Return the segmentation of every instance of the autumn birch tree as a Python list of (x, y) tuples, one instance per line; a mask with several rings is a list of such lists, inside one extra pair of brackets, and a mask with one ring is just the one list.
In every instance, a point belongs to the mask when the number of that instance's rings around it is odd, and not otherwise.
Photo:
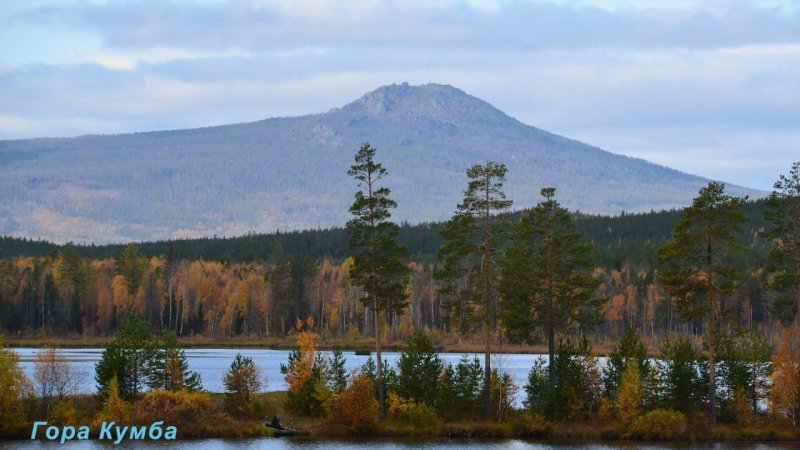
[(507, 234), (504, 219), (499, 215), (510, 208), (512, 201), (506, 199), (503, 189), (507, 170), (505, 165), (490, 161), (483, 165), (475, 165), (466, 170), (469, 180), (462, 204), (458, 204), (455, 214), (444, 226), (441, 233), (445, 241), (438, 253), (442, 265), (437, 273), (443, 284), (441, 292), (449, 298), (449, 304), (457, 307), (450, 310), (463, 315), (462, 319), (476, 319), (482, 324), (485, 355), (484, 370), (484, 413), (487, 420), (491, 419), (491, 346), (496, 325), (496, 315), (499, 298), (498, 293), (498, 284), (500, 277), (500, 262)]
[(657, 275), (677, 301), (685, 318), (705, 318), (705, 340), (708, 354), (709, 380), (707, 399), (709, 403), (709, 418), (712, 424), (716, 422), (716, 344), (722, 297), (735, 289), (739, 275), (732, 261), (734, 254), (742, 248), (737, 239), (745, 219), (741, 209), (744, 199), (726, 195), (723, 183), (711, 182), (706, 186), (701, 188), (692, 205), (684, 209), (683, 214), (673, 231), (672, 240), (659, 249), (659, 258), (663, 268)]
[(362, 146), (355, 156), (355, 163), (351, 167), (347, 174), (355, 179), (360, 189), (355, 194), (355, 200), (349, 210), (353, 217), (347, 224), (350, 245), (353, 250), (353, 264), (350, 269), (350, 276), (354, 284), (359, 286), (364, 290), (363, 305), (374, 313), (374, 326), (377, 363), (376, 380), (379, 406), (382, 418), (384, 413), (384, 390), (382, 374), (381, 337), (381, 323), (385, 313), (400, 312), (407, 304), (406, 286), (410, 271), (405, 263), (408, 256), (408, 249), (396, 242), (399, 227), (390, 221), (391, 211), (397, 205), (390, 197), (390, 189), (380, 185), (380, 181), (387, 175), (387, 171), (375, 158), (376, 150), (367, 143)]

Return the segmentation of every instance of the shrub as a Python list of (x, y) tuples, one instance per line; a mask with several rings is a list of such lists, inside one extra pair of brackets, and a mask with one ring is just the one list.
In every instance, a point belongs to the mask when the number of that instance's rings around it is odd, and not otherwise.
[(387, 408), (390, 417), (413, 425), (418, 428), (438, 424), (439, 420), (438, 416), (434, 408), (429, 405), (411, 400), (405, 399), (395, 393), (389, 393), (387, 400)]
[(612, 420), (618, 417), (616, 405), (614, 400), (607, 397), (601, 397), (598, 403), (598, 417), (602, 420)]
[(374, 425), (379, 419), (379, 414), (378, 403), (375, 397), (375, 388), (372, 380), (363, 375), (352, 378), (350, 385), (343, 391), (337, 395), (334, 401), (335, 420), (341, 424), (350, 427), (355, 430), (362, 430), (367, 429)]
[(210, 395), (203, 392), (173, 391), (158, 390), (145, 393), (142, 399), (130, 406), (129, 423), (136, 425), (146, 425), (152, 423), (155, 418), (164, 421), (164, 426), (177, 426), (179, 438), (198, 437), (227, 437), (250, 436), (254, 434), (249, 422), (235, 420), (212, 402)]
[(685, 415), (679, 412), (668, 410), (658, 409), (649, 412), (639, 417), (631, 423), (628, 432), (629, 436), (633, 438), (651, 440), (675, 440), (687, 438), (687, 419)]
[(144, 397), (133, 405), (131, 415), (138, 423), (139, 419), (146, 421), (155, 417), (170, 425), (175, 425), (179, 427), (191, 425), (204, 416), (212, 407), (211, 400), (208, 394), (199, 392), (175, 391), (158, 390), (145, 393)]
[(516, 437), (525, 438), (532, 438), (545, 436), (549, 433), (551, 428), (550, 425), (541, 414), (533, 413), (527, 413), (513, 421), (514, 433)]
[(62, 426), (66, 425), (79, 426), (85, 421), (83, 416), (68, 399), (55, 401), (50, 409), (47, 419), (48, 423)]

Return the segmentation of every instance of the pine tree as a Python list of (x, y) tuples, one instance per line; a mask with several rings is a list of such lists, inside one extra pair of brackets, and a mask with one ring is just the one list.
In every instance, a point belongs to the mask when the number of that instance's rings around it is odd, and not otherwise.
[(702, 188), (690, 207), (685, 208), (682, 216), (674, 230), (671, 241), (659, 249), (659, 256), (663, 269), (659, 273), (660, 279), (680, 305), (684, 316), (688, 318), (705, 318), (706, 324), (705, 337), (708, 353), (709, 377), (708, 395), (709, 407), (709, 418), (712, 424), (716, 422), (716, 344), (722, 297), (735, 289), (739, 274), (732, 262), (732, 255), (742, 249), (737, 237), (745, 220), (741, 207), (745, 199), (725, 195), (723, 183), (711, 182)]
[(115, 337), (104, 350), (100, 360), (96, 363), (95, 376), (100, 397), (104, 400), (107, 393), (107, 388), (114, 377), (118, 379), (119, 392), (120, 396), (129, 401), (137, 399), (143, 391), (147, 381), (147, 373), (156, 353), (150, 330), (145, 322), (137, 316), (132, 316), (120, 329)]
[(398, 375), (399, 393), (408, 400), (412, 399), (419, 403), (423, 403), (433, 406), (436, 399), (438, 388), (436, 381), (442, 372), (443, 364), (429, 338), (417, 330), (411, 338), (401, 355), (397, 364), (399, 371)]
[(469, 180), (463, 201), (457, 207), (455, 214), (442, 228), (441, 234), (445, 241), (439, 250), (439, 259), (443, 262), (438, 274), (443, 286), (441, 292), (447, 297), (451, 315), (455, 313), (460, 315), (462, 323), (469, 323), (478, 318), (483, 328), (484, 352), (484, 415), (487, 421), (491, 419), (491, 346), (494, 335), (499, 298), (498, 287), (500, 276), (500, 261), (507, 236), (505, 219), (498, 215), (510, 209), (512, 201), (506, 199), (503, 189), (507, 170), (505, 165), (490, 161), (483, 165), (475, 165), (466, 170)]
[(202, 390), (202, 384), (200, 374), (189, 369), (188, 360), (183, 349), (179, 345), (177, 338), (173, 332), (167, 332), (162, 337), (155, 352), (153, 360), (147, 369), (148, 383), (151, 389), (157, 389), (173, 391), (180, 391), (185, 390), (191, 392)]
[(690, 415), (695, 412), (700, 405), (704, 393), (708, 388), (707, 366), (700, 352), (695, 350), (688, 338), (679, 338), (673, 341), (667, 340), (663, 342), (660, 355), (657, 363), (658, 383), (657, 390), (659, 394), (661, 406)]
[(647, 348), (633, 328), (627, 328), (623, 337), (615, 348), (610, 354), (608, 358), (606, 367), (603, 373), (603, 380), (605, 395), (609, 397), (613, 397), (618, 389), (623, 375), (629, 365), (636, 365), (640, 376), (641, 380), (647, 380), (650, 370), (650, 362), (648, 357)]
[(549, 357), (548, 372), (551, 385), (555, 384), (555, 351), (557, 336), (575, 330), (587, 331), (600, 321), (599, 310), (603, 303), (602, 299), (593, 294), (599, 282), (590, 275), (594, 265), (591, 255), (592, 245), (582, 243), (569, 212), (556, 201), (554, 188), (544, 188), (541, 192), (544, 199), (519, 221), (514, 231), (513, 245), (508, 249), (503, 265), (503, 278), (501, 284), (501, 291), (503, 295), (503, 321), (511, 341), (533, 343), (537, 331), (541, 329), (547, 340)]
[(356, 192), (354, 202), (349, 210), (354, 217), (347, 224), (350, 245), (354, 252), (350, 275), (354, 284), (359, 286), (366, 292), (361, 302), (374, 313), (374, 325), (377, 363), (376, 372), (376, 383), (380, 410), (382, 418), (385, 411), (383, 374), (383, 363), (381, 353), (381, 325), (383, 317), (387, 312), (400, 312), (407, 304), (406, 286), (410, 272), (404, 261), (409, 257), (407, 248), (396, 243), (399, 227), (390, 221), (390, 210), (396, 207), (396, 203), (390, 198), (390, 189), (386, 187), (379, 187), (379, 183), (387, 174), (386, 169), (375, 160), (376, 149), (365, 143), (355, 155), (355, 163), (347, 173), (355, 179), (362, 190)]
[(769, 387), (767, 382), (772, 371), (772, 364), (771, 360), (773, 349), (759, 330), (739, 330), (734, 334), (720, 337), (718, 341), (718, 376), (724, 389), (721, 396), (731, 412), (738, 413), (734, 407), (737, 393), (742, 395), (741, 399), (745, 406), (749, 405), (751, 413), (757, 413), (758, 403), (766, 397)]
[(249, 412), (254, 396), (262, 389), (261, 373), (252, 358), (237, 354), (232, 362), (228, 371), (224, 376), (223, 381), (225, 388), (226, 399), (230, 408), (237, 413), (245, 415)]
[(135, 294), (147, 270), (147, 259), (142, 256), (138, 247), (136, 244), (130, 244), (125, 247), (122, 254), (118, 260), (116, 270), (118, 275), (122, 275), (127, 283), (128, 289), (130, 296)]
[(345, 367), (346, 361), (342, 352), (338, 349), (334, 349), (328, 363), (329, 368), (330, 388), (334, 393), (340, 393), (347, 388), (348, 380), (349, 376)]
[(768, 209), (765, 213), (765, 217), (772, 224), (767, 234), (773, 241), (773, 247), (770, 255), (768, 269), (771, 274), (769, 286), (774, 290), (787, 295), (777, 303), (780, 310), (789, 310), (794, 309), (794, 318), (800, 323), (800, 161), (793, 164), (788, 176), (783, 174), (775, 184), (774, 189), (768, 200)]

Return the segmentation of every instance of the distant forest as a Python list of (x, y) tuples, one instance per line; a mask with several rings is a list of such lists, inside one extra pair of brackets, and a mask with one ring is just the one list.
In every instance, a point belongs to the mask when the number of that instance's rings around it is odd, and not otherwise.
[[(337, 228), (257, 234), (226, 238), (217, 237), (143, 242), (135, 243), (144, 257), (165, 257), (171, 248), (176, 259), (199, 260), (233, 263), (273, 262), (289, 255), (300, 255), (317, 260), (328, 259), (339, 261), (351, 256), (346, 229)], [(599, 266), (619, 269), (625, 264), (653, 266), (656, 258), (656, 249), (669, 240), (673, 229), (681, 214), (680, 210), (601, 216), (575, 214), (577, 228), (584, 241), (594, 243), (594, 256)], [(0, 235), (0, 260), (23, 256), (35, 257), (54, 256), (70, 246), (82, 257), (92, 259), (119, 258), (128, 244), (90, 245), (71, 244), (59, 245), (46, 241)], [(443, 242), (440, 233), (443, 223), (437, 222), (413, 225), (401, 224), (398, 241), (409, 248), (412, 261), (431, 262), (436, 259), (436, 252)], [(747, 232), (741, 236), (743, 242), (754, 248), (764, 250), (764, 242), (757, 240), (767, 225), (763, 215), (767, 205), (763, 199), (744, 204), (743, 211), (747, 219)], [(526, 210), (510, 214), (511, 221), (517, 220)]]
[[(49, 242), (7, 237), (0, 238), (0, 330), (16, 336), (40, 332), (57, 335), (111, 336), (128, 315), (143, 316), (157, 332), (172, 330), (182, 336), (230, 337), (239, 335), (282, 336), (290, 332), (295, 318), (313, 316), (323, 336), (368, 336), (373, 315), (358, 301), (362, 293), (349, 281), (350, 253), (346, 229), (333, 229), (246, 235), (238, 238), (211, 238), (150, 242), (124, 245), (57, 245)], [(636, 328), (644, 338), (660, 339), (675, 331), (698, 335), (703, 333), (702, 320), (683, 320), (669, 294), (656, 279), (657, 248), (668, 241), (681, 214), (678, 210), (607, 217), (576, 215), (576, 225), (584, 241), (592, 243), (600, 294), (609, 299), (603, 311), (604, 321), (593, 333), (593, 341), (616, 340), (628, 326)], [(726, 308), (734, 313), (736, 323), (745, 327), (764, 327), (768, 333), (776, 324), (793, 320), (793, 302), (784, 302), (778, 294), (767, 290), (766, 267), (771, 242), (763, 237), (765, 201), (747, 202), (742, 209), (748, 221), (738, 239), (748, 248), (738, 259), (744, 277), (737, 292), (726, 299)], [(409, 306), (404, 313), (387, 315), (389, 338), (401, 339), (417, 329), (454, 334), (446, 322), (434, 270), (442, 223), (400, 226), (399, 241), (410, 249), (412, 274), (408, 288)], [(517, 211), (510, 219), (517, 220), (521, 213)]]

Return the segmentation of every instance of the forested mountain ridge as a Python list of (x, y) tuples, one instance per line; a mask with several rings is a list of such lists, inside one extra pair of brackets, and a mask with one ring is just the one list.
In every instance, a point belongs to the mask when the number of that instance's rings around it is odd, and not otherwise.
[[(570, 209), (595, 214), (650, 211), (685, 206), (707, 180), (633, 158), (621, 156), (523, 124), (485, 102), (450, 86), (431, 84), (420, 86), (403, 84), (382, 87), (343, 107), (319, 114), (205, 128), (115, 135), (0, 141), (0, 233), (63, 242), (119, 242), (206, 236), (237, 236), (251, 231), (265, 232), (339, 226), (346, 221), (354, 187), (346, 172), (355, 151), (366, 140), (379, 149), (379, 158), (390, 171), (387, 181), (398, 204), (394, 218), (414, 223), (443, 220), (450, 216), (460, 196), (467, 166), (492, 159), (509, 165), (507, 192), (517, 208), (531, 207), (543, 186), (557, 186), (560, 200)], [(761, 192), (729, 185), (731, 194), (761, 196)]]

